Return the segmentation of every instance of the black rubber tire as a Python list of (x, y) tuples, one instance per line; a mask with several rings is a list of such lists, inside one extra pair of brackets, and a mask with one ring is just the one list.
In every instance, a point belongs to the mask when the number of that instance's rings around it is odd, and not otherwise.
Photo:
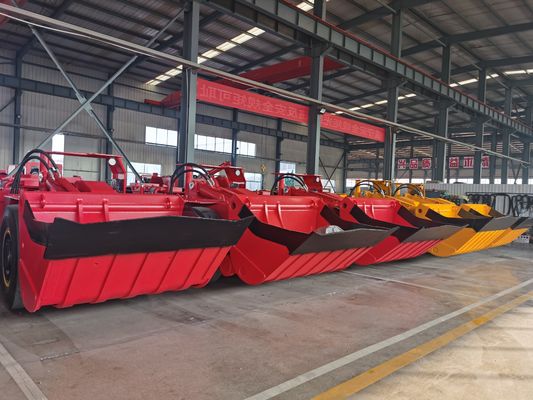
[[(220, 217), (217, 212), (207, 207), (203, 207), (197, 206), (199, 207), (192, 207), (192, 209), (197, 216), (202, 218), (213, 219), (220, 219)], [(208, 284), (209, 285), (210, 285), (219, 280), (221, 276), (221, 272), (218, 268), (210, 280)]]
[(7, 307), (11, 310), (18, 310), (24, 308), (20, 292), (20, 288), (18, 272), (19, 248), (18, 209), (18, 205), (11, 205), (6, 207), (4, 214), (0, 231), (0, 258), (1, 284), (2, 290)]

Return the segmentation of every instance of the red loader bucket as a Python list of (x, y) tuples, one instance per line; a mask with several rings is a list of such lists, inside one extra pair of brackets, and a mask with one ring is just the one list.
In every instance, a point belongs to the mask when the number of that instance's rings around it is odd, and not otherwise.
[(331, 193), (324, 192), (319, 175), (305, 175), (283, 174), (278, 176), (277, 180), (281, 183), (287, 178), (294, 178), (301, 188), (292, 187), (284, 189), (283, 185), (277, 189), (283, 191), (290, 196), (315, 196), (323, 200), (331, 211), (337, 213), (342, 220), (366, 225), (372, 227), (378, 227), (390, 229), (396, 228), (394, 232), (384, 240), (370, 249), (354, 262), (359, 265), (366, 265), (417, 257), (425, 253), (436, 244), (450, 236), (462, 228), (459, 227), (435, 223), (415, 217), (397, 201), (393, 199), (359, 198), (353, 197), (344, 197)]
[(19, 277), (21, 297), (25, 308), (33, 312), (44, 306), (67, 307), (77, 304), (102, 302), (111, 299), (124, 298), (204, 286), (210, 281), (231, 247), (239, 240), (252, 219), (234, 221), (210, 219), (183, 216), (184, 200), (178, 196), (163, 196), (124, 194), (106, 194), (47, 192), (26, 192), (21, 195), (18, 212), (19, 230)]
[(236, 275), (246, 283), (255, 285), (266, 282), (341, 270), (349, 267), (373, 247), (389, 236), (394, 230), (362, 226), (355, 224), (348, 224), (344, 221), (332, 221), (323, 202), (314, 198), (260, 195), (248, 194), (245, 201), (248, 205), (240, 209), (240, 217), (254, 216), (255, 217), (241, 239), (230, 251), (221, 268), (222, 275)]
[(457, 226), (440, 224), (418, 218), (413, 215), (398, 202), (392, 199), (358, 198), (348, 197), (341, 202), (340, 213), (341, 218), (373, 226), (388, 227), (400, 227), (394, 233), (369, 251), (355, 262), (359, 265), (366, 265), (418, 257), (443, 240), (451, 236), (463, 227)]

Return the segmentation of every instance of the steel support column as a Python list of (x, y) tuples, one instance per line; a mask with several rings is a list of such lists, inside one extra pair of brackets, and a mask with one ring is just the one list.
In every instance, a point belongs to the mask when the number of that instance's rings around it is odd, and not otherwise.
[[(497, 157), (493, 156), (490, 156), (489, 173), (489, 181), (490, 185), (495, 183), (496, 169)], [(497, 150), (497, 134), (498, 133), (494, 132), (491, 135), (491, 151), (496, 152)]]
[[(523, 151), (522, 160), (527, 163), (531, 163), (531, 143), (528, 139), (524, 138), (523, 145)], [(533, 104), (529, 103), (526, 109), (526, 122), (529, 126), (533, 126)], [(527, 164), (522, 164), (522, 184), (529, 184), (529, 174), (530, 166)]]
[[(238, 148), (237, 146), (238, 138), (238, 134), (239, 130), (234, 125), (232, 128), (232, 137), (231, 158), (231, 165), (236, 167), (237, 163), (237, 152)], [(238, 122), (238, 111), (237, 109), (233, 109), (232, 117), (232, 121), (234, 122)]]
[[(114, 115), (115, 107), (112, 105), (108, 105), (106, 108), (106, 129), (110, 137), (112, 138), (114, 133)], [(113, 150), (113, 145), (111, 141), (106, 137), (105, 144), (105, 154), (111, 154)], [(106, 181), (110, 178), (110, 171), (106, 162), (104, 165), (105, 177)], [(114, 96), (114, 85), (112, 84), (108, 87), (107, 94), (110, 96)]]
[[(446, 176), (447, 158), (447, 143), (443, 141), (437, 140), (434, 145), (434, 161), (435, 165), (433, 173), (433, 180), (435, 180), (443, 182)], [(447, 99), (442, 99), (439, 103), (439, 112), (436, 123), (436, 133), (441, 136), (446, 138), (448, 137), (449, 115), (449, 109), (451, 104)], [(441, 80), (448, 84), (450, 83), (451, 61), (451, 46), (445, 46), (443, 50), (441, 68)]]
[[(179, 144), (177, 153), (177, 160), (179, 163), (194, 162), (194, 137), (196, 129), (197, 78), (197, 72), (189, 67), (183, 67), (181, 96), (180, 117)], [(189, 1), (185, 6), (183, 32), (184, 30), (183, 47), (183, 58), (192, 61), (197, 62), (198, 57), (199, 35), (200, 5), (197, 1)]]
[[(282, 143), (284, 139), (280, 136), (276, 136), (275, 160), (275, 174), (278, 174), (280, 170), (280, 165), (282, 154)], [(277, 134), (279, 135), (280, 132), (282, 132), (283, 125), (283, 120), (281, 119), (277, 119)]]
[[(393, 180), (395, 176), (395, 157), (396, 135), (396, 129), (391, 127), (387, 127), (385, 137), (384, 150), (383, 179), (389, 179)], [(398, 108), (399, 84), (399, 79), (395, 76), (391, 76), (387, 83), (388, 87), (387, 104), (387, 120), (397, 122)], [(397, 57), (401, 57), (402, 39), (403, 11), (400, 9), (393, 15), (391, 31), (391, 53)]]
[[(308, 137), (306, 163), (306, 172), (309, 174), (319, 174), (320, 136), (320, 119), (321, 115), (319, 106), (313, 104), (309, 107), (308, 128)], [(322, 101), (323, 73), (324, 57), (322, 43), (318, 41), (312, 40), (310, 52), (311, 54), (311, 69), (309, 97)], [(326, 13), (326, 4), (325, 0), (315, 0), (314, 5), (313, 14), (321, 19), (325, 19)]]
[[(13, 129), (12, 161), (13, 164), (17, 164), (19, 162), (20, 152), (20, 136), (21, 130), (19, 126), (22, 120), (22, 91), (19, 86), (15, 89), (14, 100), (14, 107), (13, 122), (15, 126)], [(20, 79), (22, 74), (22, 57), (17, 53), (15, 61), (15, 76)]]
[[(509, 156), (510, 151), (511, 129), (504, 128), (503, 132), (502, 145), (502, 154)], [(508, 112), (510, 116), (512, 108), (512, 88), (506, 88), (505, 93), (504, 112)], [(501, 163), (501, 184), (508, 184), (508, 161), (506, 158), (502, 158)]]
[[(481, 183), (482, 171), (482, 160), (483, 152), (477, 149), (474, 154), (474, 170), (473, 183), (477, 184)], [(487, 70), (483, 69), (479, 71), (478, 86), (478, 90), (477, 97), (479, 101), (485, 102), (486, 94), (486, 84)], [(483, 143), (484, 127), (486, 121), (480, 117), (476, 117), (476, 135), (475, 144), (479, 147), (483, 147)]]
[[(342, 184), (341, 188), (343, 193), (347, 193), (348, 189), (346, 185), (346, 183), (348, 175), (348, 163), (349, 151), (346, 146), (343, 152), (343, 156), (342, 177)], [(346, 136), (344, 139), (345, 144), (348, 145), (348, 141)]]

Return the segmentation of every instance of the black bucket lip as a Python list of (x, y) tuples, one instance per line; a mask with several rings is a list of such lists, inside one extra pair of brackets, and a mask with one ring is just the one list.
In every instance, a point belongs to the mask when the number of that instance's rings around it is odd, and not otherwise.
[[(332, 225), (338, 226), (343, 230), (339, 232), (322, 233), (320, 229), (310, 233), (303, 233), (282, 228), (262, 222), (254, 216), (252, 221), (248, 228), (252, 234), (262, 239), (276, 243), (286, 247), (291, 255), (323, 252), (371, 247), (379, 243), (395, 232), (399, 228), (388, 229), (378, 228), (355, 224), (344, 221), (339, 218), (338, 222), (342, 223), (343, 227), (333, 223), (328, 220)], [(242, 219), (254, 215), (245, 205), (239, 215)], [(323, 209), (321, 213), (329, 213)]]
[(469, 213), (465, 211), (459, 213), (460, 217), (447, 217), (431, 209), (428, 209), (426, 216), (431, 220), (446, 224), (464, 227), (468, 227), (473, 229), (478, 232), (484, 230), (485, 225), (489, 224), (492, 219), (491, 217), (486, 217), (474, 215)]
[(519, 218), (513, 226), (511, 226), (511, 229), (515, 230), (522, 229), (527, 229), (533, 227), (533, 218), (527, 217), (517, 217)]
[(450, 225), (443, 224), (443, 225), (431, 227), (423, 227), (419, 229), (414, 233), (402, 241), (405, 242), (416, 242), (427, 241), (444, 240), (448, 238), (462, 229), (464, 226)]
[(491, 231), (504, 230), (510, 228), (518, 221), (518, 217), (508, 216), (502, 217), (495, 217), (490, 220), (486, 225), (484, 225), (480, 232)]
[(52, 223), (47, 223), (36, 220), (28, 202), (25, 202), (23, 218), (32, 241), (45, 247), (44, 258), (51, 260), (125, 254), (173, 251), (189, 249), (216, 248), (228, 247), (236, 244), (252, 221), (252, 217), (235, 221), (194, 217), (176, 216), (150, 217), (97, 223), (83, 224), (56, 217)]
[(360, 221), (363, 221), (371, 226), (375, 225), (383, 227), (399, 227), (393, 234), (400, 242), (414, 242), (423, 241), (444, 240), (464, 227), (462, 226), (440, 223), (422, 219), (415, 216), (402, 205), (398, 211), (399, 215), (413, 226), (398, 225), (388, 222), (377, 220), (369, 216), (355, 204), (350, 212), (353, 217)]

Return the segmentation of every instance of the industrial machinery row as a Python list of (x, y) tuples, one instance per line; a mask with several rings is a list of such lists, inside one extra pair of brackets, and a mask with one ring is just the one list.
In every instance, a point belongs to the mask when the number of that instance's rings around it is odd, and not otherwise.
[[(504, 216), (487, 205), (473, 204), (458, 205), (438, 198), (426, 198), (423, 186), (399, 185), (385, 181), (359, 181), (347, 196), (324, 191), (319, 175), (278, 174), (271, 190), (252, 191), (247, 189), (243, 169), (226, 163), (219, 166), (190, 164), (178, 165), (171, 177), (154, 175), (128, 186), (125, 181), (127, 173), (121, 157), (101, 154), (56, 153), (33, 149), (12, 171), (0, 171), (0, 212), (3, 217), (0, 231), (2, 288), (8, 307), (33, 312), (44, 306), (67, 307), (74, 305), (205, 286), (219, 277), (235, 275), (248, 284), (255, 285), (267, 282), (346, 269), (353, 265), (367, 265), (416, 257), (428, 252), (436, 256), (445, 257), (508, 244), (532, 226), (532, 219)], [(112, 175), (110, 182), (84, 180), (80, 176), (65, 177), (62, 172), (63, 168), (54, 161), (53, 153), (69, 157), (89, 157), (104, 160)]]

